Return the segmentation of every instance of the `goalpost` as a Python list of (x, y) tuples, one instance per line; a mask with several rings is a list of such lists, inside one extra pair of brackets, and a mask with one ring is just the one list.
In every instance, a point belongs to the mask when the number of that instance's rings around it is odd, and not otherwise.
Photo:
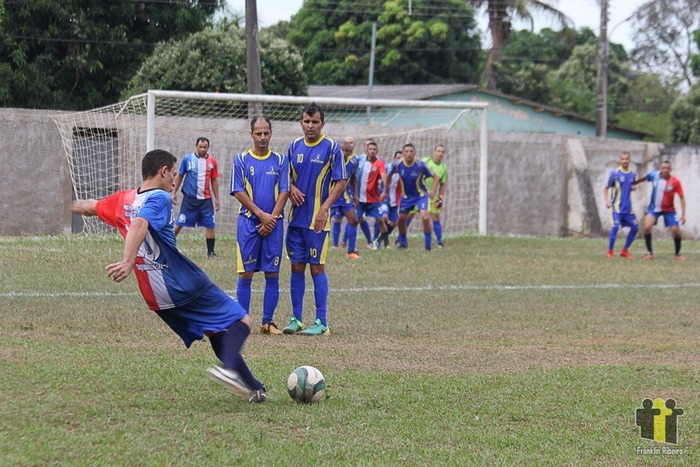
[[(194, 151), (196, 137), (207, 137), (211, 142), (210, 152), (219, 162), (219, 189), (221, 209), (216, 215), (217, 231), (234, 233), (239, 203), (229, 194), (230, 172), (233, 156), (252, 146), (249, 122), (253, 115), (263, 114), (272, 120), (271, 150), (285, 153), (289, 142), (303, 135), (299, 124), (302, 106), (314, 102), (323, 108), (325, 115), (324, 134), (338, 140), (349, 134), (357, 141), (356, 154), (363, 153), (363, 141), (370, 138), (378, 143), (380, 157), (388, 162), (405, 143), (414, 143), (418, 158), (430, 157), (436, 145), (441, 144), (448, 150), (444, 160), (448, 170), (448, 180), (442, 217), (445, 234), (457, 234), (476, 231), (486, 234), (488, 157), (487, 138), (487, 104), (482, 102), (391, 100), (278, 96), (169, 91), (150, 91), (118, 104), (88, 111), (53, 116), (61, 135), (72, 178), (75, 199), (101, 198), (117, 190), (137, 187), (141, 180), (140, 161), (147, 151), (156, 148), (167, 149), (181, 160), (184, 155)], [(105, 231), (109, 228), (91, 218), (85, 218), (83, 230), (89, 232)], [(417, 233), (420, 223), (415, 221), (410, 227)]]

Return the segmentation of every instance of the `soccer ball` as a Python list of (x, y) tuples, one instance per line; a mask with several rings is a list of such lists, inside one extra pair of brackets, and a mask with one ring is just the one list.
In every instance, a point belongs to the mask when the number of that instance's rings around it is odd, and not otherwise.
[(324, 377), (320, 371), (314, 367), (310, 366), (302, 366), (295, 369), (289, 376), (287, 382), (288, 393), (292, 399), (299, 403), (314, 403), (323, 399), (325, 395), (326, 383)]

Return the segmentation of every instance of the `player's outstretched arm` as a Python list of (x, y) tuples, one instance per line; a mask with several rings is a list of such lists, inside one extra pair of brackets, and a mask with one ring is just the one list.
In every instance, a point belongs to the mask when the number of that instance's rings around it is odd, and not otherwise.
[(104, 268), (108, 271), (108, 276), (116, 282), (120, 282), (126, 278), (134, 267), (139, 249), (147, 235), (149, 224), (147, 220), (141, 217), (136, 217), (132, 221), (125, 240), (122, 260), (108, 265)]
[(97, 200), (93, 199), (87, 200), (77, 200), (73, 201), (72, 206), (72, 210), (73, 214), (85, 216), (96, 216), (97, 214), (96, 208), (97, 204)]

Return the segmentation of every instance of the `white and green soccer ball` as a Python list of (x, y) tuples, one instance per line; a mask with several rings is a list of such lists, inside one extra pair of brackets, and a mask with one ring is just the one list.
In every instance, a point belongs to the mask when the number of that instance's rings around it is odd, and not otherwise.
[(289, 376), (287, 382), (288, 393), (292, 399), (299, 403), (314, 403), (323, 399), (325, 395), (326, 383), (324, 376), (317, 368), (310, 366), (302, 366), (295, 369)]

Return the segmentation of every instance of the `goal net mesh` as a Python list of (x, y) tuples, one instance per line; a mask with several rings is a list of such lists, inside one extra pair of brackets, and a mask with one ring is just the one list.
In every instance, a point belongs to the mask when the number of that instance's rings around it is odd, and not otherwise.
[[(271, 150), (286, 153), (289, 142), (302, 135), (300, 124), (301, 110), (306, 103), (317, 102), (325, 112), (324, 134), (338, 140), (351, 135), (357, 141), (356, 154), (362, 153), (362, 142), (371, 138), (378, 143), (380, 157), (390, 163), (394, 153), (406, 143), (415, 144), (418, 159), (430, 157), (436, 145), (443, 144), (447, 151), (444, 159), (448, 172), (444, 207), (441, 216), (444, 233), (459, 234), (477, 230), (479, 221), (480, 139), (481, 111), (475, 108), (448, 106), (440, 102), (434, 102), (434, 107), (425, 107), (427, 101), (420, 101), (423, 107), (401, 106), (399, 100), (389, 106), (377, 106), (374, 101), (370, 109), (366, 100), (338, 99), (335, 105), (330, 98), (293, 98), (282, 96), (254, 96), (264, 102), (248, 102), (251, 96), (168, 92), (177, 96), (152, 96), (152, 111), (149, 119), (147, 94), (136, 96), (125, 102), (88, 111), (55, 115), (54, 119), (59, 129), (71, 174), (75, 199), (100, 199), (118, 190), (139, 187), (141, 180), (141, 159), (148, 149), (158, 148), (170, 151), (181, 161), (184, 155), (194, 151), (197, 137), (206, 137), (211, 141), (210, 154), (218, 160), (220, 175), (219, 183), (220, 209), (216, 214), (217, 232), (235, 232), (239, 203), (230, 193), (230, 174), (233, 156), (253, 146), (250, 131), (250, 115), (262, 114), (272, 119)], [(112, 229), (95, 218), (83, 218), (73, 229), (88, 232), (106, 232)], [(410, 232), (420, 231), (420, 222), (412, 222)], [(174, 207), (174, 216), (178, 213), (179, 205)], [(153, 147), (148, 147), (149, 137)]]

